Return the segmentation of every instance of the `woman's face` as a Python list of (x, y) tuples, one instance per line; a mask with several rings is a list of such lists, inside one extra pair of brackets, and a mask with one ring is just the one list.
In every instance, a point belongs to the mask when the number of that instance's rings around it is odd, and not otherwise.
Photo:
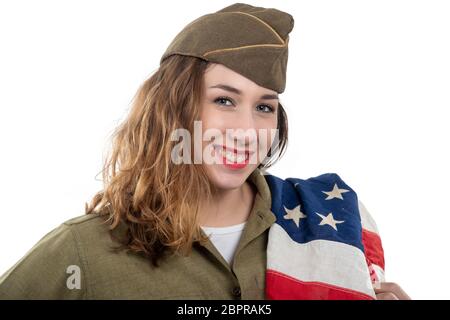
[(208, 139), (202, 142), (203, 152), (203, 159), (202, 164), (206, 169), (210, 180), (218, 189), (232, 189), (240, 187), (263, 160), (266, 156), (271, 145), (275, 138), (274, 133), (277, 127), (278, 92), (260, 86), (247, 78), (220, 64), (210, 64), (205, 72), (204, 81), (204, 94), (202, 98), (201, 113), (203, 140)]

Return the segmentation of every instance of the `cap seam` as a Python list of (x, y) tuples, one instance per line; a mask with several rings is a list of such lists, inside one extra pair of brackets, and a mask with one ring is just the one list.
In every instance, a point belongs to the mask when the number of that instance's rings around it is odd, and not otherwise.
[(210, 54), (215, 53), (227, 51), (230, 51), (242, 49), (260, 47), (269, 47), (282, 48), (286, 47), (286, 44), (281, 45), (279, 44), (259, 44), (257, 45), (250, 45), (237, 47), (233, 47), (220, 49), (209, 51), (203, 54), (203, 57), (205, 57)]
[(275, 34), (282, 44), (286, 44), (285, 43), (284, 39), (280, 36), (278, 32), (275, 31), (271, 26), (261, 19), (251, 14), (245, 12), (235, 11), (231, 11), (228, 13), (237, 13), (246, 15), (251, 17), (255, 19), (266, 26), (269, 30), (270, 30)]

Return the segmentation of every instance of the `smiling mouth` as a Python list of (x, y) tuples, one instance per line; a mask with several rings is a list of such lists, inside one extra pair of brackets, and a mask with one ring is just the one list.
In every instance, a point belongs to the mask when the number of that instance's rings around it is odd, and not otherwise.
[(248, 161), (250, 157), (251, 153), (248, 151), (242, 151), (234, 149), (228, 149), (222, 146), (215, 145), (214, 147), (217, 152), (219, 156), (223, 157), (229, 163), (243, 163)]

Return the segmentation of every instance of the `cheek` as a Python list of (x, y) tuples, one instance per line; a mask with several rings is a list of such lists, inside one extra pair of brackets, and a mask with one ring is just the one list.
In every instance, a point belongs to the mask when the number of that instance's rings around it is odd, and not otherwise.
[[(203, 155), (205, 155), (205, 151), (207, 153), (206, 147), (211, 144), (212, 141), (218, 141), (215, 139), (220, 139), (222, 135), (222, 131), (224, 124), (223, 117), (221, 117), (217, 110), (205, 104), (202, 109), (200, 118), (201, 122), (201, 127), (202, 131), (201, 136), (201, 142)], [(197, 151), (200, 152), (200, 150)]]
[(200, 119), (202, 121), (202, 125), (203, 131), (209, 128), (216, 128), (220, 129), (223, 124), (221, 120), (222, 118), (219, 114), (217, 110), (211, 106), (205, 103), (202, 107), (202, 109)]
[(265, 119), (265, 120), (258, 124), (258, 132), (260, 132), (258, 135), (259, 141), (260, 139), (259, 143), (261, 146), (261, 150), (268, 150), (276, 138), (277, 130), (277, 120), (275, 119)]

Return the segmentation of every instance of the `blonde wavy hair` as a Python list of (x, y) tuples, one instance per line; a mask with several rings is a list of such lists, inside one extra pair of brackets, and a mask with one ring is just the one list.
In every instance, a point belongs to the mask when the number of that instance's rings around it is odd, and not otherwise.
[[(200, 119), (200, 108), (203, 95), (203, 76), (209, 62), (195, 57), (179, 55), (173, 55), (164, 60), (157, 70), (140, 86), (132, 101), (131, 109), (124, 121), (115, 129), (111, 137), (112, 147), (106, 158), (101, 172), (103, 179), (103, 190), (98, 191), (89, 204), (85, 203), (85, 214), (97, 214), (108, 218), (110, 233), (122, 222), (127, 225), (126, 237), (122, 242), (120, 248), (144, 255), (156, 266), (164, 254), (178, 252), (184, 255), (189, 253), (195, 240), (203, 242), (208, 239), (201, 235), (198, 217), (200, 203), (211, 198), (215, 191), (202, 165), (192, 164), (176, 164), (172, 162), (171, 154), (173, 147), (179, 142), (170, 140), (173, 130), (183, 128), (193, 132), (194, 121)], [(277, 145), (271, 147), (267, 156), (269, 161), (258, 166), (264, 169), (269, 167), (281, 157), (287, 145), (287, 117), (282, 105), (278, 104), (278, 119), (279, 139)]]

